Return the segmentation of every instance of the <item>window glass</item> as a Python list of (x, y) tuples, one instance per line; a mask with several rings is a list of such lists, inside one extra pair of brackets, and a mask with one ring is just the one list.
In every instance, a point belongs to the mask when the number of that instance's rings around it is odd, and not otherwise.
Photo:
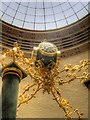
[(84, 1), (82, 2), (79, 0), (77, 0), (73, 2), (69, 0), (62, 2), (60, 1), (62, 0), (57, 0), (54, 2), (49, 1), (51, 0), (45, 1), (47, 0), (32, 0), (24, 2), (16, 1), (11, 2), (12, 0), (9, 2), (2, 2), (2, 7), (0, 7), (0, 19), (9, 23), (13, 25), (15, 25), (19, 27), (23, 28), (23, 27), (27, 29), (38, 30), (44, 30), (60, 28), (71, 24), (79, 20), (85, 16), (86, 15), (87, 15), (90, 10), (89, 9), (89, 3)]

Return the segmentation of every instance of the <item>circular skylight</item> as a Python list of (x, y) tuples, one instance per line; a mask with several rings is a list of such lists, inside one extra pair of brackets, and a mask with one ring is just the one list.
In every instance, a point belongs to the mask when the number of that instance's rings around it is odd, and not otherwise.
[(2, 2), (2, 7), (0, 7), (0, 16), (1, 20), (5, 21), (9, 23), (18, 27), (19, 27), (31, 30), (48, 30), (60, 28), (65, 26), (70, 25), (70, 24), (75, 22), (82, 18), (89, 13), (88, 6), (88, 2), (82, 2), (78, 1), (76, 2), (71, 2), (68, 0), (66, 1), (68, 2), (60, 2), (61, 0), (56, 1), (58, 2), (47, 2), (44, 0), (42, 1), (44, 2), (37, 1), (39, 0), (34, 0), (34, 2), (30, 1), (28, 2), (24, 2), (21, 0), (21, 2), (15, 2), (12, 0), (8, 2)]

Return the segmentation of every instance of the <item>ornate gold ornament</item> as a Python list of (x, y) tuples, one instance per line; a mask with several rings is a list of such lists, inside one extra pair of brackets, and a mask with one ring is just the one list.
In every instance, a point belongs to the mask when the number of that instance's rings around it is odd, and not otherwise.
[[(90, 64), (90, 60), (81, 60), (79, 65), (72, 66), (71, 64), (64, 65), (64, 69), (62, 70), (59, 69), (60, 59), (60, 53), (57, 49), (55, 45), (53, 48), (53, 45), (48, 43), (49, 47), (50, 45), (50, 50), (48, 46), (47, 47), (47, 42), (45, 46), (44, 47), (42, 43), (38, 46), (40, 47), (35, 47), (31, 58), (25, 58), (22, 50), (20, 50), (20, 48), (16, 42), (13, 49), (8, 50), (3, 53), (1, 62), (3, 67), (5, 66), (5, 58), (8, 56), (12, 57), (14, 62), (15, 62), (22, 67), (24, 65), (26, 66), (23, 68), (26, 74), (30, 76), (33, 82), (33, 84), (31, 85), (25, 85), (23, 91), (18, 97), (18, 102), (17, 111), (18, 111), (21, 105), (25, 103), (28, 104), (29, 101), (33, 98), (34, 98), (38, 91), (42, 89), (43, 91), (43, 95), (46, 91), (48, 94), (52, 94), (54, 99), (62, 110), (65, 112), (66, 119), (69, 120), (73, 120), (72, 115), (73, 113), (77, 114), (78, 118), (78, 120), (80, 120), (83, 113), (71, 106), (68, 100), (63, 98), (61, 94), (61, 90), (56, 86), (61, 85), (62, 85), (70, 83), (75, 80), (79, 80), (82, 83), (87, 80), (90, 79), (90, 73), (87, 72), (88, 67)], [(26, 92), (33, 88), (33, 93), (30, 95)], [(63, 73), (65, 74), (65, 78), (61, 78), (61, 74)], [(50, 58), (48, 63), (46, 63), (49, 55)], [(44, 54), (44, 59), (41, 59), (42, 57)], [(41, 55), (41, 58), (37, 55)], [(45, 48), (46, 46), (46, 50)]]

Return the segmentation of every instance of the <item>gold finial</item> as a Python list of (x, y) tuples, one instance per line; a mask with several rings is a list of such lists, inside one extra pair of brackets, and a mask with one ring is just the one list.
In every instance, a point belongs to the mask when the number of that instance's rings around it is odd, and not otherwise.
[(43, 39), (45, 40), (42, 40), (42, 42), (47, 42), (47, 39)]
[(18, 47), (18, 43), (16, 41), (14, 44), (14, 47)]

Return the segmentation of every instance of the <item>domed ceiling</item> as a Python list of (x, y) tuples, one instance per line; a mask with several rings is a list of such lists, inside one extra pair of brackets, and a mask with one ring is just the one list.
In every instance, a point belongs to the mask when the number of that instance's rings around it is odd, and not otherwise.
[(70, 0), (66, 0), (66, 2), (60, 1), (62, 0), (57, 0), (53, 2), (53, 0), (49, 1), (45, 0), (28, 0), (28, 2), (21, 0), (19, 2), (16, 0), (17, 1), (11, 0), (11, 1), (9, 0), (9, 2), (2, 2), (2, 7), (0, 7), (0, 19), (18, 27), (19, 27), (31, 30), (49, 30), (54, 29), (61, 28), (65, 26), (69, 25), (79, 20), (89, 13), (88, 5), (88, 1), (84, 2), (85, 1), (76, 0), (76, 2), (71, 2)]

